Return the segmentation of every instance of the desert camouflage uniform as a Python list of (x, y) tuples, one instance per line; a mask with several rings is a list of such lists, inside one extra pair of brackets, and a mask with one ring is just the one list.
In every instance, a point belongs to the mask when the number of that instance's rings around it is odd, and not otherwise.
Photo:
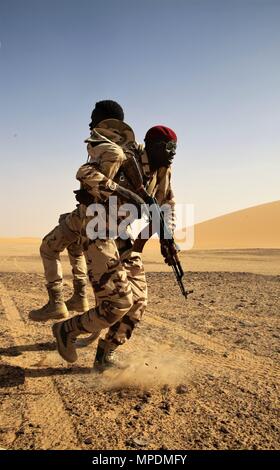
[[(127, 256), (121, 256), (132, 243), (121, 239), (106, 238), (108, 239), (87, 240), (86, 254), (89, 278), (95, 294), (96, 306), (80, 316), (80, 324), (86, 331), (90, 332), (109, 327), (106, 337), (106, 340), (117, 345), (123, 344), (129, 338), (135, 326), (140, 320), (147, 304), (147, 287), (141, 255), (136, 252), (132, 252)], [(170, 224), (172, 229), (174, 222), (174, 201), (170, 183), (171, 172), (170, 168), (161, 168), (157, 171), (151, 172), (146, 152), (142, 145), (135, 145), (133, 133), (127, 133), (123, 139), (126, 124), (115, 120), (105, 120), (100, 128), (94, 129), (91, 136), (88, 140), (88, 152), (90, 156), (90, 162), (84, 165), (78, 170), (77, 177), (83, 187), (94, 197), (95, 201), (107, 205), (109, 196), (113, 193), (116, 182), (128, 189), (135, 190), (123, 171), (122, 166), (126, 160), (128, 152), (133, 151), (142, 173), (144, 182), (149, 193), (157, 198), (160, 205), (170, 203)], [(92, 218), (87, 216), (83, 225), (83, 235), (86, 226)]]
[(74, 280), (87, 280), (87, 270), (86, 261), (83, 252), (81, 234), (83, 223), (85, 220), (86, 206), (82, 205), (78, 205), (76, 209), (70, 213), (60, 216), (58, 225), (49, 233), (43, 238), (40, 248), (40, 253), (43, 263), (45, 275), (47, 281), (47, 285), (61, 284), (62, 280), (62, 270), (60, 258), (61, 252), (66, 248), (68, 252), (69, 259), (72, 267), (72, 271)]

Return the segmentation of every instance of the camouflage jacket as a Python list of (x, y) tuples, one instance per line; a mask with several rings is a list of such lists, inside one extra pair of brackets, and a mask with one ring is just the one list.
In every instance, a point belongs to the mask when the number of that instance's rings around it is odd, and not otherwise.
[(147, 154), (142, 144), (135, 144), (135, 156), (137, 160), (143, 176), (143, 181), (147, 191), (150, 195), (156, 198), (160, 206), (166, 205), (167, 209), (166, 213), (168, 226), (174, 233), (175, 227), (176, 216), (175, 213), (175, 201), (173, 192), (171, 188), (171, 168), (162, 167), (156, 171), (152, 171), (150, 167)]
[(101, 122), (97, 128), (93, 129), (90, 137), (86, 140), (89, 159), (88, 163), (81, 166), (78, 171), (76, 177), (81, 182), (81, 187), (85, 189), (94, 197), (95, 201), (105, 203), (114, 192), (115, 182), (135, 192), (135, 189), (122, 170), (122, 166), (128, 157), (131, 150), (138, 162), (140, 170), (142, 174), (144, 184), (149, 194), (156, 198), (160, 205), (169, 204), (168, 220), (170, 229), (174, 230), (175, 226), (175, 202), (173, 193), (171, 187), (171, 168), (166, 168), (162, 167), (156, 171), (152, 171), (149, 164), (148, 157), (143, 145), (135, 143), (135, 139), (133, 131), (126, 123), (113, 119), (109, 119)]

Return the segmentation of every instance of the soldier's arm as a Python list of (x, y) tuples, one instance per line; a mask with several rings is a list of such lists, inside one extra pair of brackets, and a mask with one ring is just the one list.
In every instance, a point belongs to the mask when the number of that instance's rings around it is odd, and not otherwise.
[(97, 146), (95, 150), (95, 156), (91, 149), (91, 161), (81, 166), (78, 171), (76, 177), (81, 183), (83, 188), (85, 189), (93, 196), (104, 201), (111, 195), (114, 189), (115, 185), (113, 181), (114, 178), (125, 159), (125, 154), (120, 146), (113, 144), (105, 143)]
[[(175, 201), (173, 193), (171, 187), (171, 168), (161, 168), (158, 170), (157, 181), (157, 188), (154, 196), (159, 206), (164, 209), (165, 221), (169, 230), (173, 234), (175, 230), (175, 223), (176, 219), (175, 214)], [(133, 250), (141, 253), (148, 239), (153, 236), (156, 232), (156, 228), (152, 220), (138, 235), (134, 243)]]
[(174, 233), (176, 225), (175, 201), (174, 194), (171, 187), (171, 167), (168, 168), (160, 168), (158, 172), (158, 185), (155, 197), (157, 199), (158, 203), (161, 207), (164, 206), (165, 211), (165, 219), (169, 228), (173, 234)]

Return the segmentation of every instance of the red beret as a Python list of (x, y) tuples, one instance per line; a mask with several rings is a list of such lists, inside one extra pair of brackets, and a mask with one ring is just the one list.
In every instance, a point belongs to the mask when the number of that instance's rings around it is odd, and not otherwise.
[(147, 132), (144, 140), (147, 141), (159, 141), (163, 140), (167, 142), (170, 141), (177, 141), (177, 137), (174, 131), (171, 129), (165, 126), (161, 125), (157, 125), (149, 129)]

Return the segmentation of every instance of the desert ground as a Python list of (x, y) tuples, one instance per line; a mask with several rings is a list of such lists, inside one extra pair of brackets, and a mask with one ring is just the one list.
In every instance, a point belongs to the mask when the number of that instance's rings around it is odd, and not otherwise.
[[(1, 342), (0, 390), (1, 404), (0, 429), (0, 447), (6, 449), (279, 449), (279, 426), (280, 286), (280, 249), (218, 250), (196, 250), (182, 253), (181, 258), (186, 274), (184, 283), (195, 291), (186, 301), (181, 295), (169, 267), (163, 264), (156, 241), (152, 241), (144, 255), (149, 291), (149, 305), (141, 325), (136, 329), (132, 338), (119, 350), (118, 357), (123, 363), (123, 369), (111, 369), (102, 374), (93, 373), (92, 367), (95, 345), (80, 349), (78, 363), (70, 366), (58, 356), (51, 332), (51, 322), (40, 324), (29, 321), (28, 312), (32, 308), (41, 306), (47, 299), (41, 265), (38, 253), (39, 239), (2, 239), (0, 243), (0, 302)], [(63, 255), (65, 297), (71, 294), (71, 277), (67, 256)], [(93, 305), (93, 297), (89, 287), (89, 294)]]

